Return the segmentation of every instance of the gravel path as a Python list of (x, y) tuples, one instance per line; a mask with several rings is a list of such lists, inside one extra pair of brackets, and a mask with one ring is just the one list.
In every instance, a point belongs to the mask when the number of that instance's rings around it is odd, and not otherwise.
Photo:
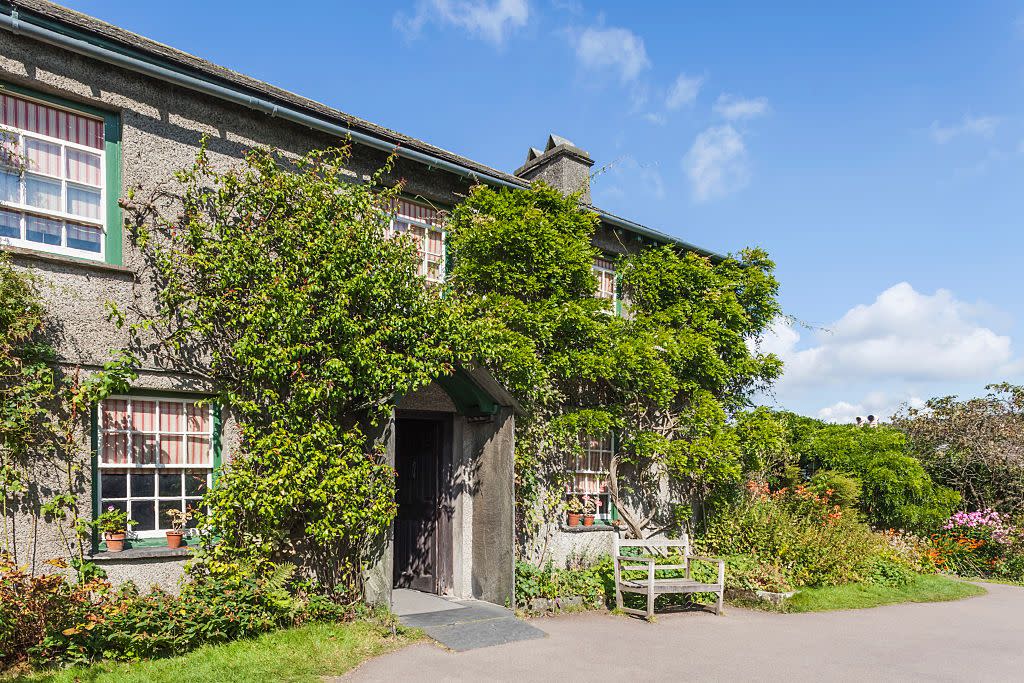
[(663, 614), (652, 624), (625, 617), (591, 613), (531, 621), (548, 634), (547, 638), (456, 653), (425, 642), (368, 662), (342, 679), (349, 681), (546, 681), (759, 680), (891, 680), (1024, 681), (1024, 588), (986, 583), (987, 595), (949, 603), (909, 604), (840, 612), (782, 615), (731, 608), (723, 617), (702, 613)]

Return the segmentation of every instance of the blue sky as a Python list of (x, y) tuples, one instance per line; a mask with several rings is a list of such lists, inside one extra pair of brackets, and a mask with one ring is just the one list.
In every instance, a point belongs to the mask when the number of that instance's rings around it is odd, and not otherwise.
[(1003, 380), (1024, 383), (1024, 276), (1024, 3), (871, 2), (824, 7), (819, 3), (631, 3), (564, 0), (404, 0), (393, 3), (133, 3), (67, 0), (67, 5), (197, 55), (505, 170), (513, 171), (550, 131), (568, 137), (609, 168), (593, 181), (596, 205), (722, 253), (759, 244), (778, 261), (782, 304), (800, 325), (782, 326), (763, 345), (780, 353), (790, 367), (770, 402), (842, 422), (857, 414), (889, 414), (899, 403), (952, 393), (977, 394), (986, 383)]

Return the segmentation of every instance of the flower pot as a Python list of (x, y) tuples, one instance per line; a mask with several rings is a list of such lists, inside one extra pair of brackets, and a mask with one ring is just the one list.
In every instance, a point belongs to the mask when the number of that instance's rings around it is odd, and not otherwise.
[(578, 526), (580, 522), (581, 515), (578, 513), (574, 513), (570, 512), (568, 515), (568, 526), (573, 527)]
[(104, 534), (104, 538), (108, 552), (120, 552), (124, 550), (125, 532), (116, 533), (108, 532)]
[(172, 549), (181, 548), (184, 533), (180, 531), (167, 531), (166, 534), (168, 548)]
[(595, 515), (593, 514), (585, 514), (583, 517), (583, 526), (594, 526)]

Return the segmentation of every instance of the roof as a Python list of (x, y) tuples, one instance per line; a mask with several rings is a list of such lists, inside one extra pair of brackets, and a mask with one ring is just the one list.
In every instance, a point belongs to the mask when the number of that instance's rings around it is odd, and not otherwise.
[[(343, 112), (316, 101), (266, 83), (92, 17), (44, 0), (0, 0), (0, 6), (17, 7), (20, 15), (25, 12), (83, 33), (126, 55), (147, 57), (162, 66), (181, 69), (211, 80), (218, 84), (234, 88), (288, 107), (296, 108), (316, 117), (359, 131), (401, 147), (434, 157), (496, 179), (504, 183), (527, 188), (529, 181), (420, 140)], [(637, 223), (615, 216), (596, 207), (589, 206), (614, 227), (629, 230), (655, 240), (677, 243), (684, 247), (712, 257), (718, 255)], [(556, 142), (553, 138), (548, 140), (548, 148), (554, 143), (569, 141), (559, 138)]]

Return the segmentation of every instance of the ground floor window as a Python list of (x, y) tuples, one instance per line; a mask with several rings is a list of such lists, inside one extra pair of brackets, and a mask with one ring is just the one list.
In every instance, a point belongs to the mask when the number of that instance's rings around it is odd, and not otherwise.
[(97, 498), (102, 511), (112, 506), (125, 512), (137, 523), (130, 531), (137, 538), (161, 537), (172, 527), (168, 510), (200, 511), (201, 499), (212, 484), (214, 468), (214, 423), (213, 406), (195, 399), (126, 396), (107, 398), (99, 406), (98, 465), (96, 476)]
[(600, 504), (597, 510), (596, 520), (611, 520), (613, 511), (607, 482), (610, 469), (611, 459), (614, 452), (614, 437), (610, 434), (603, 436), (581, 435), (581, 452), (573, 456), (568, 466), (573, 476), (567, 495), (578, 497), (589, 496), (596, 499)]

